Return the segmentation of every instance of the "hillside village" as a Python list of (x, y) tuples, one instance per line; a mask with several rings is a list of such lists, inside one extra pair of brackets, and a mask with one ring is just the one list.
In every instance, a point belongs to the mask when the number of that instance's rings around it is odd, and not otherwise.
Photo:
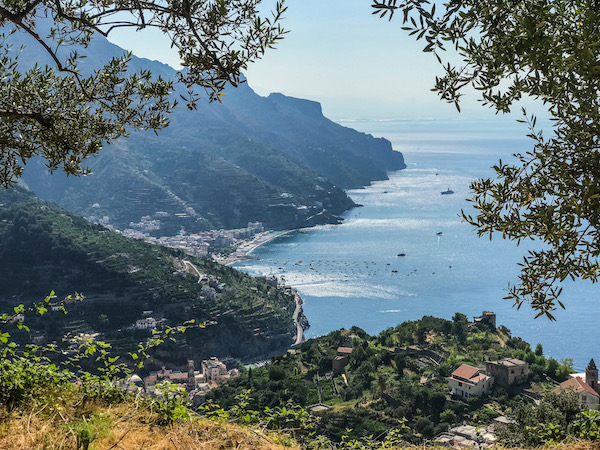
[(125, 236), (141, 240), (161, 246), (183, 250), (186, 254), (196, 257), (205, 257), (212, 254), (217, 254), (226, 249), (229, 254), (241, 246), (255, 241), (259, 241), (269, 235), (261, 222), (248, 222), (247, 227), (236, 229), (222, 229), (205, 231), (189, 234), (182, 228), (177, 235), (156, 237), (150, 235), (154, 231), (160, 229), (160, 219), (166, 212), (157, 211), (156, 215), (159, 219), (154, 219), (150, 216), (144, 216), (139, 223), (130, 223), (130, 227), (122, 230), (117, 229), (108, 222), (108, 218), (100, 218), (93, 216), (87, 217), (90, 222), (100, 224), (109, 229)]
[(126, 383), (120, 383), (125, 387), (131, 389), (135, 389), (149, 396), (162, 396), (161, 392), (156, 387), (162, 383), (170, 383), (182, 387), (187, 393), (189, 401), (194, 405), (198, 406), (204, 402), (207, 393), (211, 390), (222, 384), (227, 379), (238, 377), (240, 373), (238, 369), (234, 369), (228, 370), (225, 363), (221, 361), (216, 357), (212, 357), (201, 362), (201, 370), (196, 370), (194, 361), (189, 359), (186, 372), (167, 369), (163, 366), (160, 370), (151, 372), (143, 378), (135, 374), (128, 379)]
[(245, 372), (209, 393), (207, 399), (227, 407), (233, 406), (233, 395), (249, 388), (254, 408), (269, 407), (289, 401), (299, 404), (320, 418), (319, 432), (338, 440), (342, 432), (336, 423), (352, 423), (352, 437), (373, 434), (390, 426), (395, 420), (403, 418), (411, 430), (406, 437), (409, 441), (427, 439), (440, 445), (483, 448), (492, 446), (515, 426), (514, 411), (522, 405), (538, 405), (555, 395), (572, 395), (579, 409), (598, 409), (600, 397), (598, 390), (598, 371), (592, 359), (585, 374), (569, 374), (569, 369), (551, 358), (546, 359), (537, 346), (534, 352), (528, 344), (512, 336), (506, 327), (496, 325), (496, 314), (488, 311), (470, 321), (458, 313), (452, 321), (427, 317), (415, 322), (405, 322), (372, 338), (359, 329), (343, 330), (307, 342), (272, 360), (271, 364)]

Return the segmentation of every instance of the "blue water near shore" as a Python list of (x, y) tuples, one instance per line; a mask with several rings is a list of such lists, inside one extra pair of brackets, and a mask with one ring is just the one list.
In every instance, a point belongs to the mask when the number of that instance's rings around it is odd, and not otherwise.
[[(306, 334), (308, 338), (355, 325), (372, 334), (407, 320), (415, 320), (427, 314), (450, 319), (456, 311), (475, 316), (485, 310), (496, 311), (499, 322), (532, 344), (542, 343), (546, 354), (558, 359), (569, 357), (574, 359), (576, 369), (581, 371), (592, 356), (598, 359), (597, 344), (600, 340), (598, 286), (585, 281), (567, 283), (562, 298), (568, 309), (557, 311), (555, 323), (543, 318), (534, 319), (535, 313), (526, 305), (519, 310), (504, 298), (508, 282), (517, 282), (518, 262), (527, 250), (499, 238), (479, 238), (473, 229), (459, 218), (460, 209), (469, 210), (469, 185), (472, 180), (492, 175), (490, 167), (501, 159), (509, 161), (513, 153), (528, 150), (531, 144), (525, 136), (527, 129), (510, 120), (475, 122), (453, 121), (427, 121), (346, 122), (341, 124), (391, 140), (394, 149), (404, 152), (407, 169), (391, 173), (389, 180), (377, 182), (366, 188), (348, 191), (354, 201), (364, 206), (348, 211), (341, 225), (320, 227), (288, 234), (257, 249), (254, 255), (261, 259), (239, 262), (235, 266), (253, 275), (275, 274), (299, 290), (305, 301), (304, 311), (311, 325)], [(454, 195), (440, 195), (448, 188), (454, 191)]]

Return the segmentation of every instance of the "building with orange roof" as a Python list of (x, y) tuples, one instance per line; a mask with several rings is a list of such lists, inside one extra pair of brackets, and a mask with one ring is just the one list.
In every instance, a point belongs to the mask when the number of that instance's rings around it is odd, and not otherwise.
[(554, 391), (555, 393), (568, 392), (575, 392), (578, 396), (579, 404), (586, 409), (598, 409), (600, 405), (600, 395), (587, 383), (580, 377), (574, 377), (576, 378), (571, 378), (559, 385)]
[(352, 353), (353, 349), (349, 347), (341, 346), (337, 348), (337, 355), (332, 362), (332, 369), (335, 374), (340, 373), (345, 366), (349, 363), (349, 358)]
[(580, 405), (585, 408), (590, 409), (600, 409), (600, 396), (598, 378), (598, 370), (593, 359), (591, 359), (586, 368), (586, 372), (584, 373), (571, 374), (570, 379), (560, 384), (558, 388), (556, 388), (554, 392), (558, 393), (566, 391), (576, 392), (578, 395)]
[(474, 396), (479, 396), (489, 392), (493, 385), (493, 378), (481, 372), (478, 368), (463, 364), (454, 371), (448, 379), (448, 384), (452, 394), (465, 399)]

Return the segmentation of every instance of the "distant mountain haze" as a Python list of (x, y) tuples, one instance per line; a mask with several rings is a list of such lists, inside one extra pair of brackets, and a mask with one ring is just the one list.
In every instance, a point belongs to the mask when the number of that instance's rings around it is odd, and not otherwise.
[[(156, 236), (175, 234), (183, 228), (189, 232), (217, 228), (235, 228), (245, 226), (250, 221), (261, 221), (269, 228), (282, 229), (337, 222), (342, 213), (355, 205), (343, 190), (387, 178), (387, 172), (405, 167), (402, 154), (393, 150), (389, 141), (371, 136), (339, 125), (324, 117), (319, 103), (275, 94), (261, 98), (245, 82), (237, 88), (228, 87), (222, 104), (199, 101), (197, 110), (191, 111), (182, 103), (170, 116), (170, 126), (159, 133), (139, 132), (104, 147), (97, 157), (85, 161), (93, 174), (82, 178), (68, 177), (61, 173), (49, 174), (42, 159), (32, 160), (26, 167), (22, 181), (43, 199), (54, 201), (76, 214), (104, 219), (120, 230), (147, 217), (160, 220), (160, 229), (153, 232)], [(82, 53), (87, 55), (80, 65), (83, 74), (125, 51), (98, 36)], [(27, 41), (25, 36), (15, 35), (15, 47), (27, 45), (20, 58), (21, 63), (45, 65), (51, 62), (38, 45)], [(164, 78), (172, 79), (177, 72), (167, 65), (133, 56), (130, 65), (131, 70), (148, 69)]]

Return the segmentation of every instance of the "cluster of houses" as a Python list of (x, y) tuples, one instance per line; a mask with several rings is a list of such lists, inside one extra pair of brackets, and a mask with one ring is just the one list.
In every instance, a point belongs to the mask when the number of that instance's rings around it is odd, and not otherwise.
[[(223, 248), (239, 243), (244, 240), (252, 237), (259, 233), (264, 232), (264, 225), (260, 222), (249, 222), (246, 228), (214, 230), (192, 234), (181, 233), (176, 236), (162, 237), (158, 238), (150, 237), (145, 228), (131, 228), (123, 231), (122, 234), (133, 237), (164, 246), (181, 249), (191, 256), (202, 257), (206, 256)], [(144, 223), (145, 227), (148, 225)]]
[[(485, 367), (478, 368), (463, 364), (454, 371), (448, 379), (448, 385), (453, 395), (462, 399), (467, 399), (472, 396), (478, 396), (488, 393), (494, 385), (509, 386), (522, 384), (527, 382), (529, 367), (526, 362), (516, 359), (509, 358), (499, 361), (489, 361), (485, 363)], [(463, 425), (451, 429), (436, 437), (436, 443), (444, 445), (458, 447), (476, 447), (485, 448), (493, 446), (496, 441), (495, 434), (499, 427), (506, 426), (509, 421), (504, 415), (494, 419), (494, 423), (483, 429), (476, 428), (468, 425)], [(600, 396), (598, 380), (598, 370), (593, 359), (591, 359), (584, 373), (571, 374), (569, 379), (561, 383), (554, 389), (554, 393), (571, 392), (577, 394), (579, 405), (585, 409), (600, 409)]]
[(472, 396), (480, 396), (491, 391), (494, 385), (506, 386), (522, 384), (527, 381), (529, 372), (529, 365), (524, 361), (512, 358), (508, 358), (500, 361), (487, 361), (484, 367), (479, 368), (464, 364), (457, 368), (448, 379), (448, 385), (452, 394), (460, 398), (467, 399)]
[[(475, 367), (463, 364), (454, 371), (448, 379), (448, 385), (453, 395), (463, 399), (467, 399), (472, 396), (479, 396), (489, 393), (494, 385), (504, 386), (519, 385), (527, 382), (529, 371), (529, 365), (525, 362), (517, 359), (509, 358), (501, 361), (489, 361), (485, 363), (485, 367)], [(584, 373), (571, 374), (569, 379), (561, 383), (554, 389), (554, 393), (567, 392), (573, 392), (577, 394), (580, 406), (586, 409), (600, 409), (600, 391), (598, 385), (598, 370), (593, 359), (591, 359)]]
[(228, 370), (225, 364), (216, 357), (212, 357), (201, 362), (201, 370), (196, 370), (194, 360), (189, 360), (186, 372), (167, 369), (163, 366), (161, 370), (152, 372), (143, 379), (137, 375), (133, 375), (130, 380), (131, 384), (136, 386), (148, 395), (152, 396), (156, 395), (156, 385), (166, 381), (184, 387), (194, 402), (202, 402), (209, 391), (219, 385), (225, 380), (239, 376), (239, 371), (236, 369)]
[[(528, 382), (529, 366), (525, 361), (512, 358), (508, 358), (500, 361), (487, 361), (483, 367), (475, 367), (463, 364), (454, 371), (448, 379), (448, 385), (453, 395), (463, 399), (467, 399), (472, 396), (479, 396), (490, 392), (494, 385), (505, 386), (519, 385)], [(600, 409), (600, 391), (598, 381), (598, 370), (593, 359), (591, 359), (584, 373), (571, 374), (569, 379), (561, 383), (555, 388), (554, 392), (576, 392), (580, 405), (587, 409)], [(484, 311), (480, 317), (474, 317), (473, 324), (486, 324), (495, 329), (496, 325), (496, 315), (492, 312)]]
[(593, 359), (591, 359), (586, 368), (585, 373), (579, 373), (571, 374), (569, 379), (560, 384), (555, 390), (556, 393), (567, 391), (575, 392), (578, 396), (579, 404), (586, 409), (600, 409), (600, 394), (598, 382), (598, 370)]

